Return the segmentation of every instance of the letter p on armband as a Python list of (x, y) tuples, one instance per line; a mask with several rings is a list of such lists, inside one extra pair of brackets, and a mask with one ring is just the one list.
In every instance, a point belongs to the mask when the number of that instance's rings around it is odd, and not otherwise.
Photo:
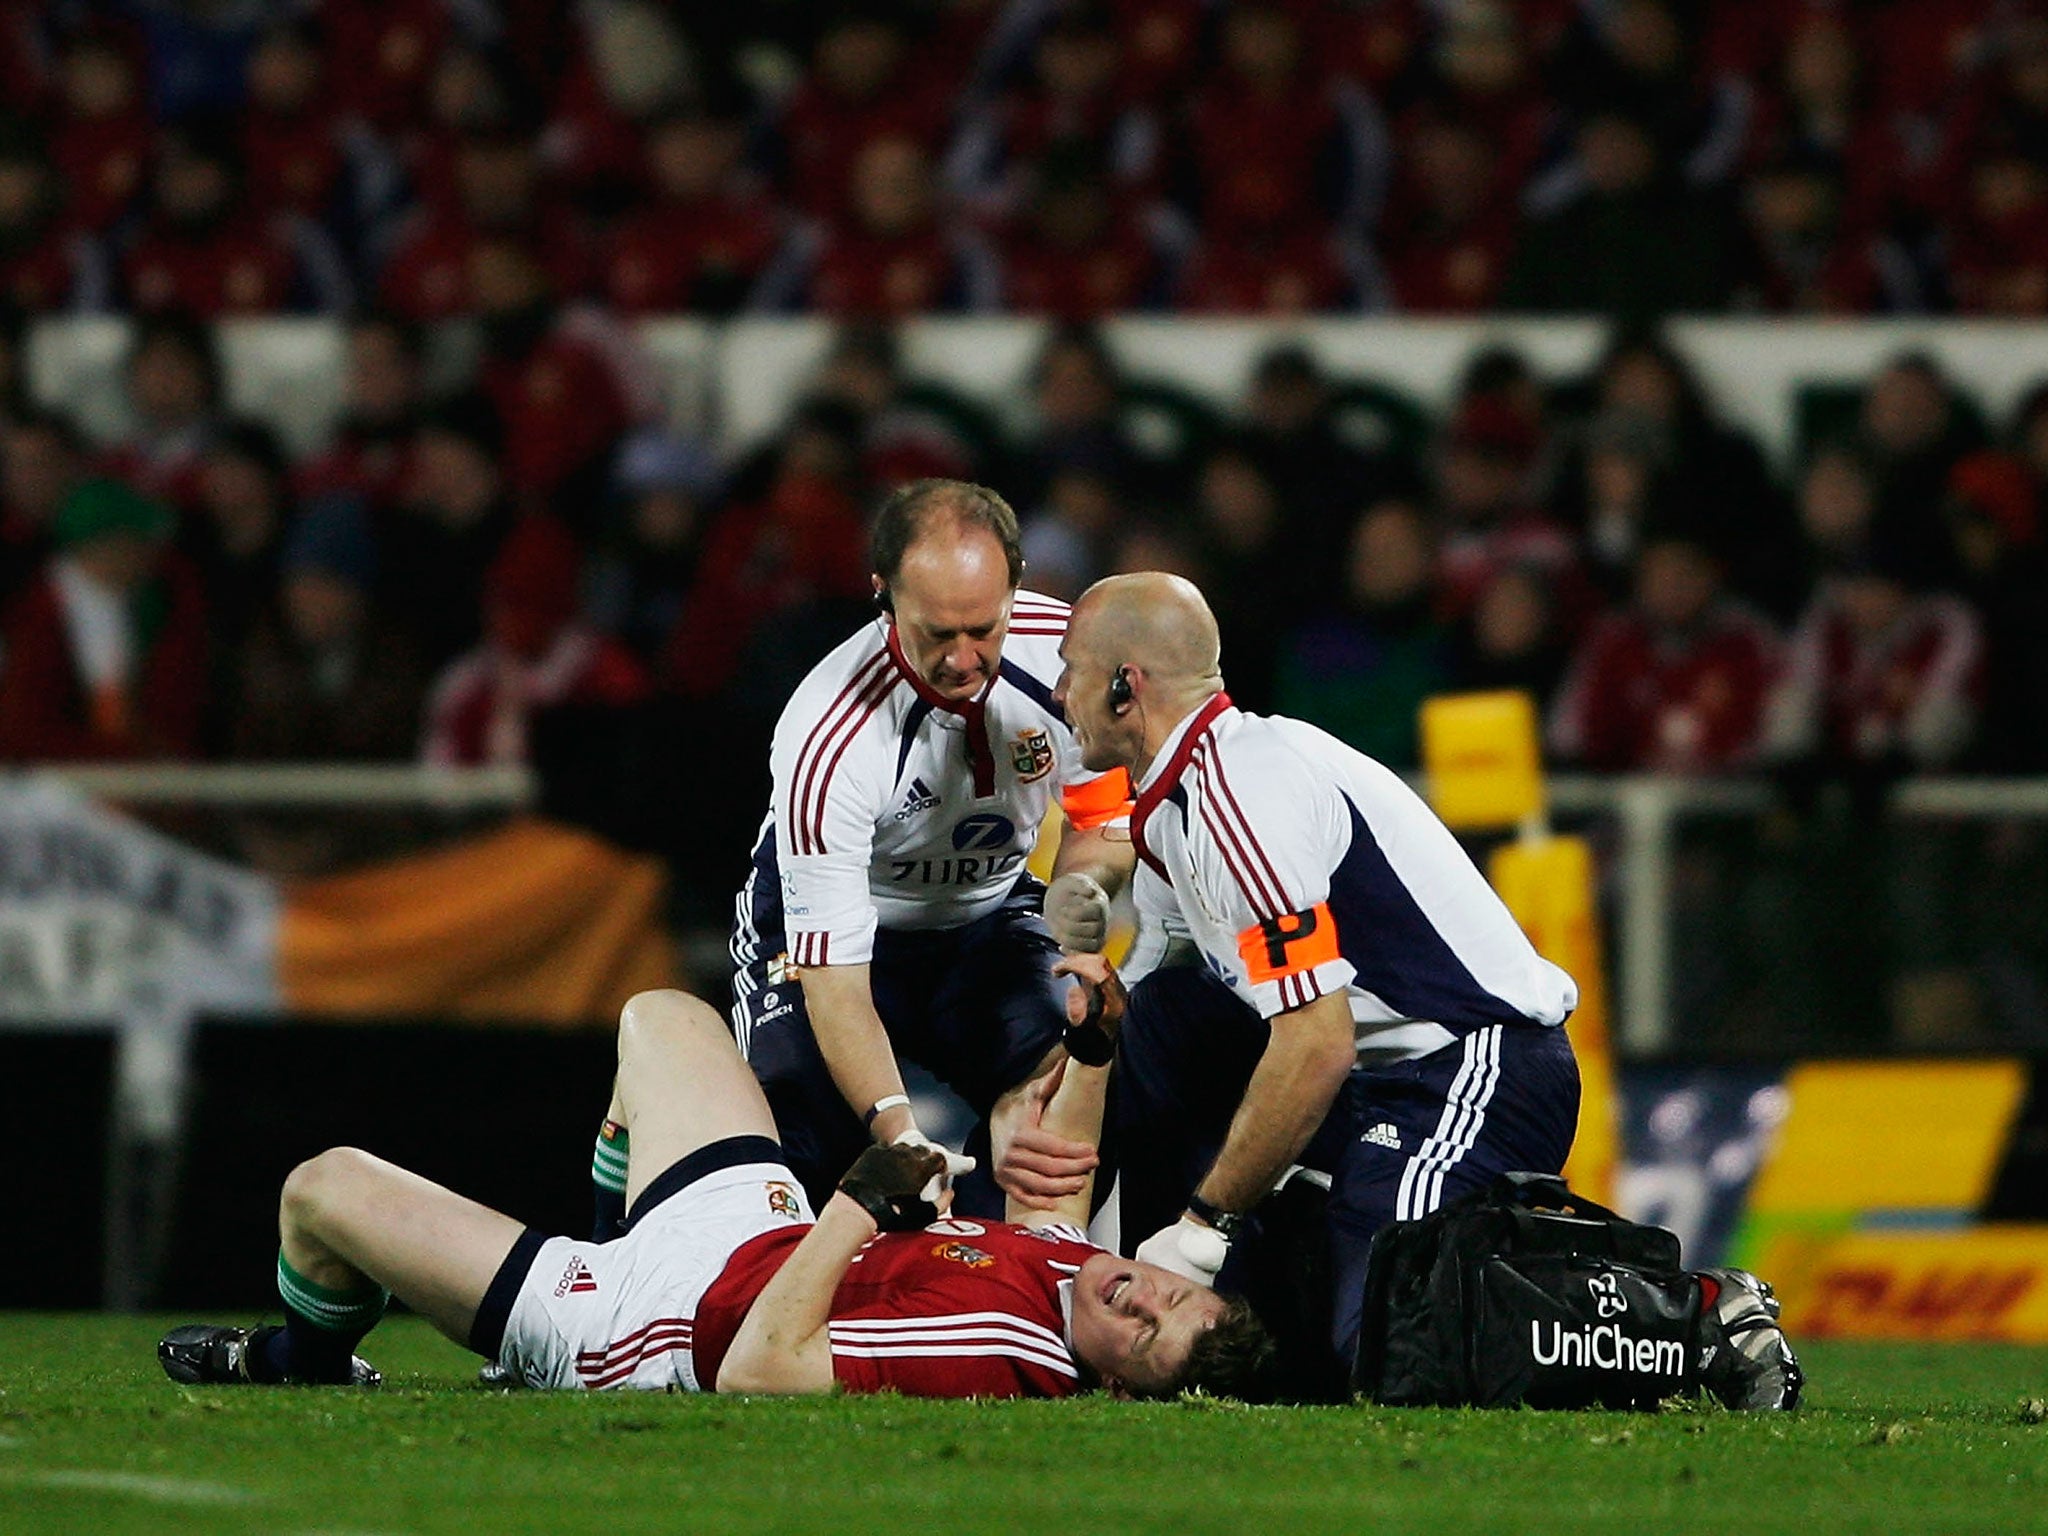
[(1241, 931), (1237, 937), (1238, 950), (1252, 984), (1269, 983), (1310, 970), (1320, 965), (1340, 958), (1337, 928), (1327, 903), (1318, 903), (1307, 909), (1269, 918)]

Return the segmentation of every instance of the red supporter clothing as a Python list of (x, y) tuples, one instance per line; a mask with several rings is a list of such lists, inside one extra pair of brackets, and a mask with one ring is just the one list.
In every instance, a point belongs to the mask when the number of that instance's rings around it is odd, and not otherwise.
[(1319, 212), (1316, 183), (1319, 156), (1338, 132), (1339, 119), (1326, 90), (1308, 89), (1269, 99), (1221, 82), (1200, 92), (1191, 111), (1192, 140), (1202, 188), (1202, 222), (1206, 232), (1219, 238), (1237, 232), (1297, 223)]
[(339, 440), (325, 452), (297, 464), (292, 474), (293, 491), (303, 500), (334, 493), (354, 494), (379, 510), (395, 506), (409, 468), (409, 445), (402, 433), (376, 437), (350, 434), (345, 428)]
[[(1005, 1223), (946, 1218), (918, 1232), (880, 1234), (855, 1258), (832, 1301), (830, 1330), (835, 1378), (849, 1392), (952, 1398), (1063, 1397), (1086, 1386), (1067, 1334), (1073, 1275), (1098, 1250), (1071, 1227), (1027, 1228)], [(698, 1305), (693, 1353), (697, 1379), (710, 1389), (748, 1309), (809, 1228), (792, 1226), (757, 1237), (737, 1251)]]
[(196, 757), (207, 666), (207, 635), (201, 587), (190, 565), (175, 553), (165, 553), (148, 625), (138, 625), (137, 647), (125, 686), (96, 698), (74, 654), (64, 599), (50, 569), (22, 593), (6, 614), (4, 625), (5, 668), (0, 671), (0, 760), (15, 763)]
[(7, 0), (0, 4), (0, 94), (8, 103), (11, 111), (25, 117), (39, 115), (52, 91), (54, 80), (47, 46), (40, 32), (44, 0)]
[(898, 238), (878, 238), (849, 228), (831, 233), (818, 257), (809, 292), (810, 306), (830, 315), (899, 318), (940, 309), (959, 308), (965, 278), (949, 238), (934, 226)]
[(1008, 8), (1003, 0), (968, 0), (939, 7), (922, 15), (919, 34), (912, 43), (909, 70), (913, 78), (935, 78), (966, 83), (974, 78), (985, 44), (997, 20)]
[(1395, 81), (1414, 57), (1428, 29), (1420, 0), (1365, 0), (1365, 4), (1352, 6), (1323, 18), (1322, 43), (1339, 70), (1380, 93)]
[(1287, 314), (1329, 310), (1344, 305), (1352, 286), (1333, 236), (1319, 226), (1268, 240), (1236, 239), (1204, 240), (1192, 255), (1179, 284), (1178, 303), (1182, 310), (1215, 313), (1264, 313)]
[(1003, 252), (1004, 308), (1012, 313), (1048, 316), (1063, 320), (1088, 320), (1139, 307), (1159, 278), (1159, 259), (1135, 219), (1121, 219), (1099, 243), (1077, 250), (1056, 246), (1025, 232), (1006, 245)]
[(633, 119), (609, 101), (584, 48), (579, 46), (557, 93), (543, 142), (550, 171), (561, 185), (581, 191), (596, 188), (620, 189), (636, 186), (641, 182), (644, 151), (641, 133)]
[(609, 358), (594, 345), (557, 329), (519, 360), (485, 357), (477, 381), (496, 409), (505, 431), (504, 467), (514, 490), (545, 500), (555, 494), (570, 477), (610, 451), (629, 424), (630, 414), (623, 386)]
[(1979, 0), (1897, 0), (1878, 12), (1872, 23), (1876, 52), (1877, 101), (1881, 109), (1931, 114), (1959, 78), (1965, 77), (1994, 8)]
[(1983, 690), (1984, 638), (1975, 611), (1958, 598), (1941, 594), (1913, 597), (1895, 623), (1880, 635), (1862, 637), (1850, 626), (1836, 591), (1825, 586), (1802, 618), (1788, 653), (1785, 681), (1773, 703), (1773, 744), (1780, 752), (1820, 752), (1845, 761), (1877, 762), (1898, 754), (1925, 768), (1952, 761), (1967, 745)]
[(207, 238), (189, 241), (168, 230), (147, 229), (121, 263), (124, 288), (134, 309), (146, 312), (182, 310), (208, 321), (225, 315), (273, 311), (285, 307), (291, 291), (296, 259), (283, 239), (256, 219), (238, 220)]
[(1404, 113), (1396, 123), (1395, 142), (1403, 148), (1402, 173), (1393, 192), (1396, 200), (1378, 224), (1383, 238), (1395, 238), (1406, 216), (1402, 204), (1414, 194), (1405, 184), (1411, 174), (1406, 149), (1434, 118), (1468, 126), (1485, 140), (1492, 154), (1488, 202), (1502, 204), (1512, 230), (1513, 206), (1552, 139), (1558, 115), (1555, 105), (1534, 88), (1514, 88), (1490, 95), (1460, 92), (1448, 85), (1426, 105)]
[(1788, 255), (1760, 245), (1754, 279), (1756, 298), (1765, 310), (1776, 313), (1799, 311), (1832, 314), (1868, 313), (1884, 309), (1888, 291), (1875, 239), (1851, 234), (1811, 260), (1788, 259)]
[(146, 113), (139, 112), (113, 119), (61, 121), (52, 133), (51, 152), (62, 184), (67, 218), (95, 232), (105, 232), (135, 199), (152, 154), (154, 130)]
[(1778, 670), (1779, 646), (1766, 621), (1739, 602), (1717, 603), (1692, 633), (1682, 635), (1662, 634), (1637, 612), (1625, 611), (1601, 620), (1582, 647), (1557, 702), (1550, 729), (1551, 746), (1560, 755), (1600, 770), (1713, 771), (1743, 766), (1756, 754), (1769, 692)]
[(1866, 232), (1882, 224), (1910, 189), (1909, 169), (1926, 157), (1899, 121), (1864, 112), (1833, 140), (1823, 139), (1797, 116), (1793, 104), (1780, 93), (1763, 92), (1752, 116), (1746, 157), (1751, 165), (1768, 165), (1777, 159), (1818, 152), (1838, 162), (1845, 184), (1838, 224), (1847, 232)]
[(346, 166), (336, 123), (328, 113), (317, 109), (290, 115), (267, 111), (252, 105), (244, 109), (242, 148), (247, 171), (248, 200), (252, 207), (265, 213), (285, 211), (320, 219), (333, 202)]
[(1493, 526), (1458, 528), (1446, 535), (1439, 550), (1439, 574), (1449, 612), (1458, 616), (1468, 611), (1495, 577), (1512, 567), (1532, 568), (1547, 579), (1569, 621), (1583, 616), (1583, 607), (1589, 600), (1576, 544), (1568, 531), (1540, 511), (1528, 510), (1507, 515)]
[(64, 308), (78, 298), (85, 274), (99, 266), (90, 236), (54, 227), (33, 248), (0, 260), (0, 295), (31, 315)]
[(842, 485), (804, 472), (784, 473), (761, 504), (728, 507), (707, 533), (695, 583), (671, 637), (664, 670), (680, 692), (693, 698), (717, 694), (732, 682), (758, 630), (787, 611), (830, 598), (859, 598), (869, 590), (865, 522), (862, 508)]
[[(403, 235), (383, 269), (379, 289), (383, 303), (405, 317), (425, 323), (461, 317), (472, 308), (469, 273), (472, 252), (486, 234), (459, 213), (420, 214)], [(591, 274), (591, 251), (580, 222), (572, 215), (559, 211), (538, 218), (531, 233), (535, 255), (552, 280), (555, 295), (567, 300), (586, 292)]]
[(427, 116), (426, 90), (435, 64), (453, 29), (449, 8), (440, 0), (327, 0), (318, 15), (326, 34), (330, 71), (342, 109), (380, 130), (398, 129)]
[(832, 218), (848, 210), (848, 193), (856, 160), (868, 143), (887, 137), (910, 137), (935, 155), (942, 142), (953, 105), (954, 80), (929, 80), (922, 90), (901, 79), (869, 103), (852, 103), (836, 97), (813, 80), (806, 80), (793, 94), (780, 126), (788, 164), (789, 188), (795, 204), (809, 213)]
[(1209, 10), (1206, 0), (1112, 0), (1111, 15), (1122, 46), (1122, 75), (1126, 91), (1135, 99), (1153, 101), (1172, 94), (1185, 84), (1196, 64)]
[(1950, 233), (1950, 282), (1959, 312), (2038, 315), (2048, 313), (2048, 198), (2025, 205), (1997, 219), (1980, 215), (1959, 220)]
[(726, 195), (697, 203), (653, 205), (623, 220), (613, 236), (603, 281), (608, 299), (625, 315), (686, 311), (707, 302), (724, 302), (728, 308), (762, 274), (782, 242), (782, 220), (772, 200), (760, 195)]
[(649, 691), (648, 679), (639, 662), (621, 642), (573, 624), (563, 629), (539, 660), (525, 663), (488, 644), (452, 662), (435, 684), (429, 706), (422, 760), (434, 766), (472, 766), (523, 762), (527, 759), (528, 731), (534, 711), (560, 705), (626, 706), (640, 701)]
[(1476, 218), (1460, 228), (1435, 230), (1419, 223), (1405, 226), (1389, 220), (1390, 239), (1381, 260), (1396, 308), (1407, 313), (1441, 314), (1482, 312), (1490, 308), (1504, 278), (1512, 246), (1514, 226), (1510, 208)]

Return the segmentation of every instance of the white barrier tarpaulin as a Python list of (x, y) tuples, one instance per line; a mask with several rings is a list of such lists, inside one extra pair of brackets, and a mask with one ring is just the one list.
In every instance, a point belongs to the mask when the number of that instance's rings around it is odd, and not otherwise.
[(54, 778), (38, 776), (0, 783), (0, 1022), (41, 1024), (183, 1025), (199, 1013), (275, 1012), (279, 894), (272, 880), (193, 850), (82, 796)]

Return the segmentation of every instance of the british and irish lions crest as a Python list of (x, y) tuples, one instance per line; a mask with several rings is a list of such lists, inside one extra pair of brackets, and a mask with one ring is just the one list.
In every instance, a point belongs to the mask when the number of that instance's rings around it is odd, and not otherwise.
[(1012, 766), (1021, 781), (1031, 782), (1043, 777), (1051, 770), (1054, 762), (1054, 752), (1047, 731), (1037, 728), (1026, 728), (1010, 744)]

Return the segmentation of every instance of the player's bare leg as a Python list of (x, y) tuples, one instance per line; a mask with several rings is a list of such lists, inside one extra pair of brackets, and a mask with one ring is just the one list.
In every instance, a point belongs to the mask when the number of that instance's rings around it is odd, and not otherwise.
[(173, 1330), (159, 1344), (159, 1359), (170, 1376), (182, 1382), (224, 1383), (289, 1381), (374, 1386), (382, 1377), (353, 1353), (356, 1344), (381, 1318), (389, 1295), (395, 1294), (452, 1340), (468, 1346), (479, 1303), (523, 1229), (516, 1221), (357, 1148), (335, 1148), (304, 1162), (289, 1175), (280, 1200), (278, 1285), (285, 1325), (253, 1330), (196, 1323)]
[(734, 1136), (776, 1137), (774, 1118), (755, 1076), (737, 1050), (725, 1020), (705, 1002), (677, 989), (641, 992), (626, 1003), (619, 1027), (619, 1063), (614, 1112), (630, 1132), (631, 1155), (625, 1191), (628, 1209), (652, 1180), (695, 1150)]
[(360, 1291), (371, 1282), (391, 1292), (453, 1341), (466, 1345), (483, 1295), (523, 1228), (519, 1222), (384, 1160), (354, 1148), (336, 1148), (299, 1165), (285, 1182), (280, 1208), (281, 1251), (287, 1264), (306, 1280), (331, 1292)]

